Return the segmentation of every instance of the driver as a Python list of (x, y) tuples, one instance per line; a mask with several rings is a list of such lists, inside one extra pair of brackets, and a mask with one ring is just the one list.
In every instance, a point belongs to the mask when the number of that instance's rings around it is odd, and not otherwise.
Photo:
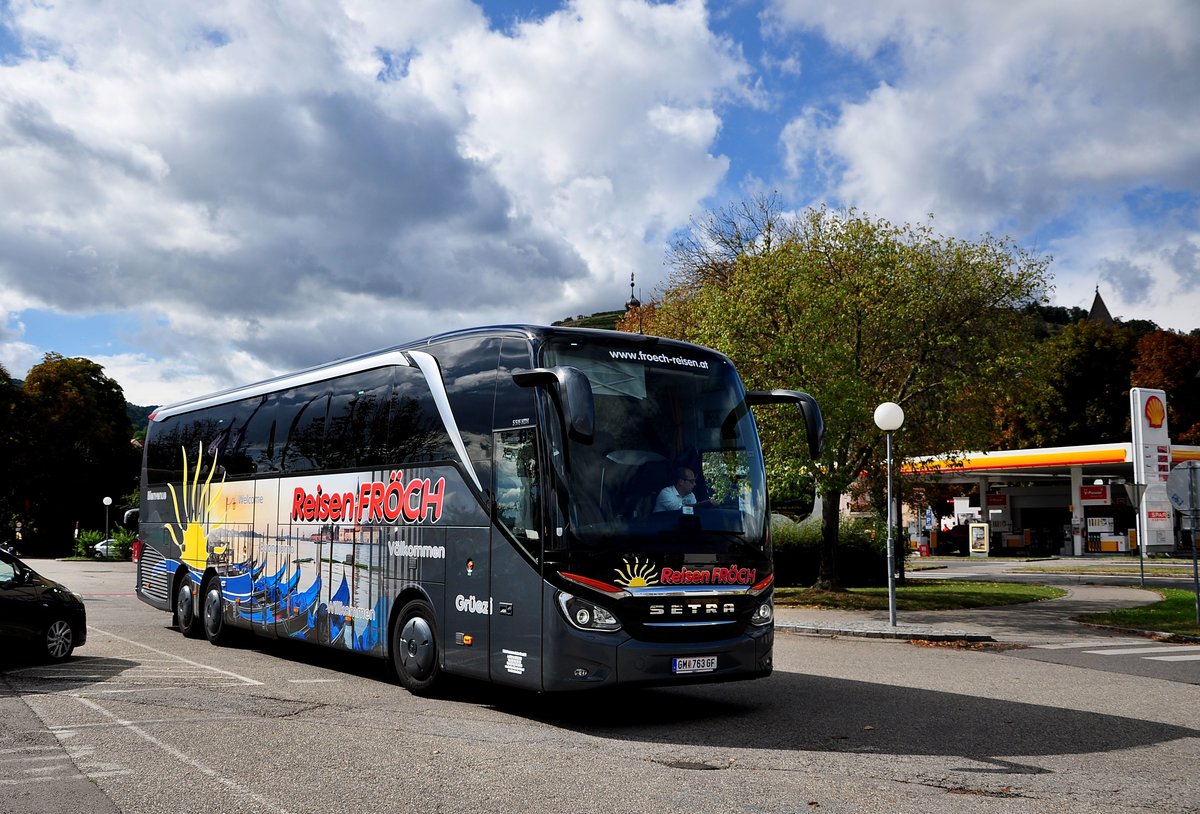
[(694, 471), (685, 467), (680, 467), (675, 470), (675, 482), (662, 489), (658, 494), (654, 508), (654, 512), (679, 511), (685, 506), (697, 506), (697, 501), (694, 491), (696, 483), (696, 477)]

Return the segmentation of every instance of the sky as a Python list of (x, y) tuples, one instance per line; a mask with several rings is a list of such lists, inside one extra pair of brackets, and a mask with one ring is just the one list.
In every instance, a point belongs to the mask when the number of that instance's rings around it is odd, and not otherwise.
[(863, 0), (567, 0), (312, 0), (167, 3), (155, 0), (0, 0), (0, 363), (18, 380), (49, 351), (97, 361), (135, 404), (158, 405), (447, 330), (493, 323), (544, 322), (624, 307), (633, 273), (640, 299), (650, 300), (667, 281), (669, 247), (695, 218), (768, 193), (791, 212), (825, 203), (971, 240), (992, 233), (1051, 260), (1052, 304), (1088, 309), (1098, 288), (1112, 316), (1187, 332), (1200, 326), (1200, 8), (1193, 0), (1011, 0), (886, 2)]

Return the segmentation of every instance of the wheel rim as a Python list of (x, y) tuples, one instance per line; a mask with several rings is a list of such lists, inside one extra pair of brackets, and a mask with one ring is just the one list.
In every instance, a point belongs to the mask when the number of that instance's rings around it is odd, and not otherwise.
[(204, 621), (206, 630), (210, 637), (215, 637), (220, 631), (222, 620), (221, 595), (219, 587), (213, 585), (204, 596)]
[(184, 580), (181, 584), (178, 591), (176, 605), (176, 614), (181, 628), (185, 629), (191, 626), (194, 620), (194, 609), (192, 599), (192, 588), (190, 580)]
[(401, 631), (400, 642), (400, 661), (404, 670), (415, 679), (422, 680), (432, 672), (436, 651), (432, 629), (427, 620), (418, 616), (408, 620)]
[(64, 658), (71, 651), (73, 644), (73, 634), (70, 626), (66, 621), (57, 620), (48, 628), (46, 639), (47, 651), (51, 658), (58, 659)]

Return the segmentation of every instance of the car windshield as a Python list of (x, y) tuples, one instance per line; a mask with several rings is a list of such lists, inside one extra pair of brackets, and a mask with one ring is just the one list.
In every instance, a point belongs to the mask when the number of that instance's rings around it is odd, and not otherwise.
[(6, 582), (14, 579), (17, 572), (17, 568), (14, 560), (9, 559), (8, 555), (0, 551), (0, 582)]
[(565, 461), (558, 461), (563, 444), (558, 432), (552, 432), (551, 446), (556, 468), (568, 484), (570, 541), (592, 546), (609, 542), (628, 548), (630, 538), (650, 538), (678, 543), (678, 538), (724, 545), (734, 542), (761, 546), (766, 516), (766, 499), (761, 458), (753, 420), (745, 405), (742, 385), (729, 359), (701, 348), (673, 343), (614, 345), (558, 341), (544, 346), (541, 360), (544, 366), (570, 366), (582, 372), (590, 382), (595, 410), (595, 432), (591, 440), (567, 440)]

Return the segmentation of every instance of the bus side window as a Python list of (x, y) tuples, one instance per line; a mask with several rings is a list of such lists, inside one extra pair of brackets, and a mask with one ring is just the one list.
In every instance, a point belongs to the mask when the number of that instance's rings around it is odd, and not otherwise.
[(467, 337), (429, 346), (429, 351), (438, 361), (447, 393), (469, 460), (481, 482), (487, 483), (492, 454), (491, 447), (496, 375), (501, 341), (496, 337)]
[(284, 472), (298, 472), (323, 468), (324, 462), (326, 421), (329, 401), (329, 383), (318, 383), (287, 391), (279, 397), (281, 415), (288, 421), (280, 421), (280, 434), (286, 433), (286, 437), (282, 438), (281, 467)]
[(541, 506), (540, 497), (540, 481), (537, 463), (536, 430), (530, 428), (514, 431), (502, 431), (495, 434), (494, 452), (495, 508), (496, 518), (502, 525), (509, 529), (530, 555), (537, 559), (540, 553)]
[(229, 405), (224, 405), (213, 413), (218, 418), (220, 429), (206, 450), (205, 454), (219, 454), (228, 474), (233, 475), (254, 474), (259, 452), (266, 450), (273, 430), (274, 414), (260, 414), (266, 400), (266, 396), (255, 396)]
[(419, 369), (408, 367), (399, 367), (394, 370), (395, 379), (390, 401), (386, 442), (382, 446), (380, 463), (387, 466), (442, 460), (453, 460), (455, 454), (427, 385)]
[(383, 465), (387, 462), (382, 452), (386, 443), (389, 402), (392, 391), (393, 369), (389, 367), (362, 372), (341, 380), (330, 402), (328, 426), (325, 449), (325, 465), (331, 469)]

